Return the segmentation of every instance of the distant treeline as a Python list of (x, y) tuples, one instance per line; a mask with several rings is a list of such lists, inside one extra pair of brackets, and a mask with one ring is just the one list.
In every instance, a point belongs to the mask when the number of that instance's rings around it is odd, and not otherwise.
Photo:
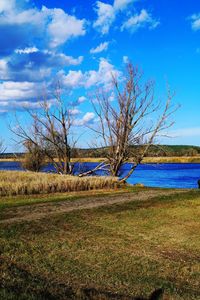
[[(184, 145), (152, 145), (149, 149), (145, 156), (148, 157), (169, 157), (196, 156), (200, 155), (200, 147), (196, 146)], [(72, 157), (75, 158), (95, 158), (106, 157), (108, 149), (109, 148), (94, 148), (84, 149), (76, 148), (78, 149), (73, 149), (72, 153)], [(5, 159), (18, 159), (23, 158), (24, 154), (23, 152), (19, 153), (1, 153), (0, 158)], [(141, 146), (132, 146), (131, 149), (134, 157), (134, 152), (140, 151)]]
[[(200, 155), (200, 147), (196, 146), (180, 145), (151, 145), (145, 156), (148, 157), (161, 157), (159, 156), (165, 157), (169, 157), (173, 156), (177, 157), (186, 156), (196, 156)], [(107, 152), (109, 148), (97, 148), (99, 149), (93, 148), (95, 149), (89, 148), (91, 149), (76, 149), (73, 154), (73, 157), (93, 157), (97, 158), (102, 157), (106, 157)], [(134, 152), (140, 151), (141, 146), (132, 146), (131, 148), (131, 152), (132, 152), (134, 157)]]

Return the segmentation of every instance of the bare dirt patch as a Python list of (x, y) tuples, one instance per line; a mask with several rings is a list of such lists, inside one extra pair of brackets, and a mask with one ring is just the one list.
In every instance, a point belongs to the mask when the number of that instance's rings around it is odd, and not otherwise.
[(3, 220), (0, 220), (0, 224), (13, 223), (18, 222), (38, 220), (46, 217), (58, 214), (63, 213), (84, 209), (90, 209), (105, 206), (130, 202), (135, 201), (144, 201), (149, 200), (155, 197), (162, 196), (167, 196), (175, 194), (187, 192), (187, 190), (143, 190), (136, 192), (112, 195), (106, 195), (95, 197), (95, 195), (82, 198), (75, 200), (59, 201), (61, 202), (42, 203), (14, 208), (8, 208), (4, 210), (3, 215)]

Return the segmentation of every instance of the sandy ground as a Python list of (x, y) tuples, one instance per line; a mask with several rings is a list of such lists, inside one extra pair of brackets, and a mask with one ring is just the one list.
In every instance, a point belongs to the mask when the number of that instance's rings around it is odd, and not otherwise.
[(8, 208), (4, 210), (0, 222), (0, 224), (7, 224), (11, 223), (27, 221), (38, 220), (42, 218), (47, 218), (57, 214), (70, 212), (72, 211), (84, 209), (89, 209), (117, 204), (126, 203), (133, 201), (146, 201), (158, 196), (165, 195), (166, 196), (184, 192), (188, 190), (145, 190), (136, 192), (112, 195), (106, 195), (95, 197), (94, 195), (74, 200), (69, 200), (56, 202), (42, 203), (29, 205), (18, 207)]

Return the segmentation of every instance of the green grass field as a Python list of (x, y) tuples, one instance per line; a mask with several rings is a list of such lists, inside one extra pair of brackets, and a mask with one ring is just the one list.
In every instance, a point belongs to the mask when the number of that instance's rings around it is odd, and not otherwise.
[[(0, 223), (0, 299), (132, 299), (136, 296), (147, 298), (154, 289), (162, 287), (164, 291), (164, 299), (200, 299), (199, 283), (200, 279), (200, 196), (199, 191), (192, 191), (182, 194), (155, 197), (144, 201), (138, 201), (94, 209), (82, 210), (56, 215), (35, 221), (12, 224), (6, 223)], [(111, 195), (104, 195), (105, 199)], [(124, 196), (120, 193), (119, 198)]]

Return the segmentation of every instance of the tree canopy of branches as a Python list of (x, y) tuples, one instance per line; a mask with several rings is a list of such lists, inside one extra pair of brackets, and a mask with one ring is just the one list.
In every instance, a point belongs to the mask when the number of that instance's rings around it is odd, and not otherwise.
[(66, 174), (70, 174), (72, 170), (71, 158), (72, 142), (70, 139), (70, 133), (72, 122), (70, 111), (66, 106), (61, 96), (60, 89), (56, 89), (55, 94), (55, 99), (53, 107), (51, 107), (45, 98), (41, 103), (41, 108), (37, 111), (33, 111), (26, 109), (29, 116), (31, 118), (32, 126), (28, 129), (21, 125), (17, 119), (17, 126), (12, 130), (19, 139), (21, 144), (23, 144), (30, 156), (28, 156), (31, 160), (35, 158), (36, 161), (34, 166), (37, 170), (44, 162), (44, 157), (50, 162), (52, 163), (57, 173)]
[[(122, 178), (124, 182), (132, 174), (135, 169), (142, 161), (150, 146), (154, 143), (156, 138), (164, 131), (173, 125), (173, 122), (169, 120), (171, 116), (177, 108), (172, 105), (171, 101), (173, 97), (169, 90), (164, 104), (156, 101), (154, 94), (154, 84), (152, 81), (144, 82), (142, 73), (130, 63), (127, 66), (126, 73), (122, 82), (113, 76), (113, 88), (111, 93), (115, 95), (115, 101), (110, 101), (110, 93), (100, 90), (96, 91), (95, 100), (92, 100), (93, 106), (99, 121), (99, 126), (96, 128), (90, 128), (97, 134), (96, 139), (101, 142), (97, 145), (107, 149), (106, 160), (98, 166), (95, 170), (100, 169), (107, 169), (112, 176), (120, 176), (120, 169), (125, 162), (132, 160), (131, 167), (127, 175)], [(140, 147), (130, 147), (134, 145), (139, 145)], [(135, 149), (133, 154), (133, 148)]]

